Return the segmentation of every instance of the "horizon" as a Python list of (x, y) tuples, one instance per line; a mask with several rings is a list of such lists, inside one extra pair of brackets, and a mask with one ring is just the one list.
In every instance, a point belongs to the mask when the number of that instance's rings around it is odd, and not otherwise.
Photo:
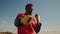
[[(25, 5), (29, 3), (33, 4), (34, 6), (34, 11), (33, 15), (34, 17), (37, 12), (41, 17), (41, 21), (42, 25), (41, 30), (38, 34), (42, 33), (40, 34), (46, 33), (52, 31), (50, 32), (54, 31), (54, 33), (59, 31), (60, 33), (60, 0), (0, 0), (0, 31), (6, 31), (16, 32), (17, 30), (15, 26), (14, 25), (14, 21), (16, 17), (19, 13), (24, 13), (25, 11)], [(15, 31), (13, 31), (13, 30), (14, 30)]]

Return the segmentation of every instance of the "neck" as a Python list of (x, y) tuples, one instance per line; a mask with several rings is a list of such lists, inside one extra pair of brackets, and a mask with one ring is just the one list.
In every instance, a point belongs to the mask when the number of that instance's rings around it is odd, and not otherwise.
[(31, 14), (30, 14), (26, 12), (25, 11), (25, 15), (33, 15)]

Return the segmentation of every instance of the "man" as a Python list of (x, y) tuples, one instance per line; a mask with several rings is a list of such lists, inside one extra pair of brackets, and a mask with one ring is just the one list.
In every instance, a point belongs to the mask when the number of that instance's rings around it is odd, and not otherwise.
[[(18, 34), (36, 34), (40, 31), (41, 27), (41, 23), (39, 21), (38, 23), (38, 18), (34, 19), (33, 17), (33, 19), (31, 18), (29, 22), (32, 20), (31, 24), (23, 25), (25, 24), (21, 23), (21, 18), (22, 18), (27, 15), (31, 15), (31, 17), (34, 9), (34, 8), (33, 4), (27, 4), (25, 8), (26, 12), (24, 13), (18, 14), (16, 18), (14, 23), (17, 28), (18, 32)], [(37, 16), (37, 15), (36, 14), (36, 16)]]

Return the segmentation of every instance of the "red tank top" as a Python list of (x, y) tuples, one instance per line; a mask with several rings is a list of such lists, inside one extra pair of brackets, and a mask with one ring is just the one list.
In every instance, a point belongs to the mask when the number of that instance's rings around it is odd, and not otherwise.
[[(25, 25), (18, 27), (17, 28), (18, 31), (16, 32), (19, 34), (36, 34), (35, 30), (34, 29), (36, 26), (37, 22), (34, 18), (32, 21), (32, 24)], [(24, 14), (17, 14), (19, 15), (15, 18), (22, 18), (26, 15)]]

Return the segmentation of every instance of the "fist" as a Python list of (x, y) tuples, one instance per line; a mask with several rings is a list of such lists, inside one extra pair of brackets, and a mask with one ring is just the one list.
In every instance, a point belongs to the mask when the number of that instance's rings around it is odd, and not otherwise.
[(21, 19), (21, 23), (26, 24), (30, 23), (30, 21), (32, 18), (32, 16), (31, 15), (27, 15), (25, 16)]
[(40, 15), (36, 14), (35, 16), (38, 23), (40, 22)]

